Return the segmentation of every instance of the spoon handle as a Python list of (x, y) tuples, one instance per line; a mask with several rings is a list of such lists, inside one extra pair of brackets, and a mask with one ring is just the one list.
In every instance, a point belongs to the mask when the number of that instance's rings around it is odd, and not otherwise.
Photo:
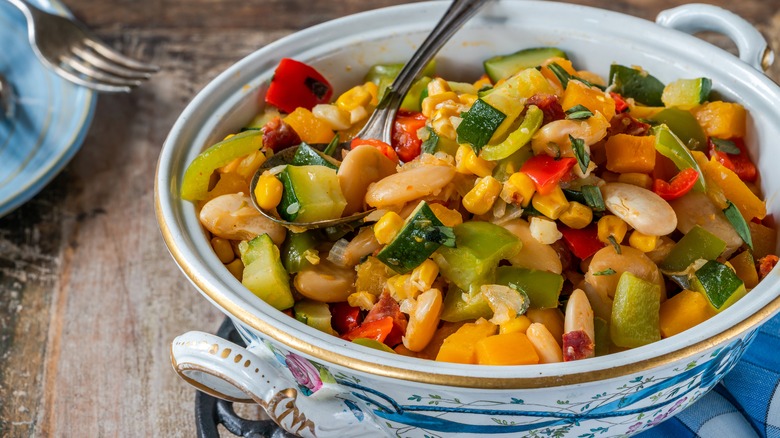
[(463, 24), (476, 14), (479, 9), (490, 0), (454, 0), (448, 9), (434, 28), (400, 72), (394, 81), (388, 88), (377, 107), (357, 137), (379, 139), (391, 145), (392, 126), (398, 109), (404, 97), (419, 74), (441, 48)]

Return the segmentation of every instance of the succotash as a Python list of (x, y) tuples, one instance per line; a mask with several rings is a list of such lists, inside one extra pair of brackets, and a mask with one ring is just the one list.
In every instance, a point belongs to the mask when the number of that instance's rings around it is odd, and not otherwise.
[[(203, 152), (188, 168), (182, 181), (182, 197), (195, 203), (219, 259), (239, 281), (261, 299), (304, 324), (345, 340), (396, 354), (467, 364), (514, 365), (580, 360), (640, 346), (682, 333), (742, 300), (775, 265), (776, 231), (765, 224), (766, 208), (757, 184), (758, 173), (745, 144), (747, 113), (739, 103), (714, 100), (709, 78), (681, 78), (665, 84), (637, 66), (611, 65), (607, 79), (575, 67), (562, 50), (544, 46), (485, 60), (483, 76), (459, 83), (437, 75), (432, 62), (407, 95), (395, 121), (391, 144), (355, 137), (402, 65), (374, 65), (354, 88), (336, 94), (326, 78), (309, 65), (290, 59), (281, 60), (264, 97), (263, 111), (243, 129)], [(249, 181), (267, 158), (290, 146), (298, 149), (288, 163), (263, 171), (254, 194), (261, 209), (287, 221), (301, 223), (342, 217), (371, 209), (373, 213), (352, 224), (320, 230), (287, 229), (261, 215), (249, 197)], [(334, 147), (341, 142), (351, 142), (348, 151)]]

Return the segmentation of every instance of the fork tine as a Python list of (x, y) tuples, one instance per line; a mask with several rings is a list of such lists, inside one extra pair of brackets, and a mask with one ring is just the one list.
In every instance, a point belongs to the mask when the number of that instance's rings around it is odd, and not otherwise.
[(75, 46), (71, 48), (73, 52), (77, 57), (82, 59), (86, 63), (90, 64), (102, 70), (122, 77), (134, 79), (148, 79), (152, 76), (152, 72), (144, 72), (127, 68), (110, 61), (93, 51), (79, 46)]
[(122, 92), (128, 93), (133, 89), (129, 86), (121, 86), (103, 83), (85, 79), (80, 75), (66, 68), (64, 68), (58, 65), (50, 65), (56, 72), (58, 74), (64, 78), (76, 84), (101, 92), (107, 92), (111, 93)]
[(60, 66), (63, 70), (70, 71), (73, 75), (81, 77), (84, 82), (90, 82), (101, 85), (105, 85), (119, 87), (124, 87), (128, 89), (140, 85), (143, 81), (136, 79), (132, 79), (116, 76), (98, 69), (91, 65), (71, 55), (64, 55), (60, 57)]
[(106, 58), (114, 62), (130, 69), (152, 73), (159, 71), (160, 68), (156, 65), (143, 63), (125, 56), (117, 52), (106, 44), (91, 38), (85, 38), (84, 43)]

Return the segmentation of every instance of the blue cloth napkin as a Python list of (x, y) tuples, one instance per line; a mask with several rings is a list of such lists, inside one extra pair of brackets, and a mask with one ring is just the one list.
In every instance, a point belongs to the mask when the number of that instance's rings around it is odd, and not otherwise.
[(713, 438), (717, 437), (740, 438), (780, 438), (780, 314), (762, 326), (751, 344), (733, 370), (711, 391), (694, 404), (676, 416), (647, 431), (638, 435), (639, 438), (664, 438), (668, 437), (683, 438)]

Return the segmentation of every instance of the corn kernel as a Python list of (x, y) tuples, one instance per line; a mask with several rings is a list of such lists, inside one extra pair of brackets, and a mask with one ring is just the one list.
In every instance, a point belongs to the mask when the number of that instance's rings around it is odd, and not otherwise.
[(456, 127), (453, 123), (453, 118), (459, 117), (459, 113), (456, 106), (445, 103), (438, 107), (433, 113), (430, 119), (430, 125), (437, 134), (452, 140), (455, 140), (457, 136)]
[(439, 267), (432, 259), (426, 259), (423, 263), (418, 266), (412, 271), (410, 279), (411, 284), (420, 291), (425, 291), (431, 288), (439, 273)]
[(429, 82), (427, 86), (428, 96), (432, 96), (452, 91), (447, 81), (441, 78), (435, 78)]
[(468, 174), (473, 174), (482, 177), (486, 177), (492, 175), (492, 171), (496, 164), (496, 163), (478, 157), (470, 146), (466, 145), (460, 145), (456, 153), (456, 169), (459, 173)]
[(449, 101), (457, 102), (457, 96), (454, 92), (448, 91), (446, 92), (427, 96), (422, 102), (422, 112), (426, 117), (431, 118), (435, 110), (442, 104)]
[(658, 236), (643, 234), (636, 230), (634, 230), (629, 237), (629, 245), (634, 248), (646, 253), (654, 250), (657, 246), (658, 240)]
[(353, 293), (347, 297), (347, 301), (350, 306), (354, 307), (358, 307), (366, 311), (370, 310), (377, 301), (377, 297), (374, 295), (366, 291), (362, 291)]
[(578, 202), (569, 202), (568, 208), (559, 216), (559, 220), (571, 228), (578, 229), (584, 228), (591, 223), (593, 216), (593, 212), (589, 207)]
[(387, 280), (387, 288), (392, 297), (397, 301), (401, 301), (410, 298), (415, 298), (419, 291), (411, 283), (411, 274), (397, 274)]
[(488, 87), (492, 87), (493, 85), (490, 79), (487, 75), (483, 75), (476, 81), (473, 83), (475, 89), (480, 90), (483, 88)]
[[(372, 103), (372, 100), (376, 98), (376, 85), (371, 82), (367, 82), (366, 84), (356, 86), (348, 90), (339, 96), (335, 102), (336, 106), (348, 113), (358, 107), (364, 107)], [(373, 86), (374, 91), (372, 96), (371, 86)]]
[(429, 206), (435, 215), (445, 226), (449, 227), (453, 227), (462, 223), (463, 219), (461, 213), (455, 210), (448, 208), (441, 204), (437, 203), (430, 203)]
[(535, 182), (526, 174), (522, 172), (514, 172), (508, 179), (505, 184), (505, 188), (507, 191), (507, 198), (501, 197), (508, 203), (518, 204), (524, 207), (529, 205), (536, 190)]
[(617, 178), (618, 182), (630, 184), (644, 188), (648, 190), (652, 190), (653, 180), (651, 176), (647, 174), (641, 173), (621, 173)]
[(532, 204), (535, 209), (547, 217), (553, 220), (557, 220), (568, 207), (569, 203), (560, 187), (556, 186), (554, 190), (544, 196), (537, 192), (532, 199)]
[(471, 106), (475, 103), (478, 98), (477, 94), (465, 93), (458, 96), (460, 103), (466, 105)]
[(502, 186), (500, 182), (491, 176), (487, 176), (477, 181), (475, 185), (463, 198), (462, 203), (465, 209), (474, 214), (479, 215), (487, 213), (492, 207), (501, 190)]
[(283, 192), (283, 185), (277, 177), (268, 172), (264, 172), (258, 179), (254, 192), (256, 201), (261, 209), (268, 210), (272, 210), (276, 208), (281, 201)]
[(237, 280), (242, 281), (244, 266), (240, 258), (236, 258), (231, 262), (225, 265), (228, 270)]
[(528, 328), (532, 322), (526, 315), (521, 315), (504, 323), (500, 324), (499, 329), (499, 334), (511, 333), (516, 332), (525, 333)]
[(618, 244), (622, 242), (627, 232), (627, 224), (621, 219), (613, 215), (604, 215), (598, 222), (598, 239), (604, 243), (610, 243), (609, 238), (611, 235)]
[(214, 236), (211, 240), (211, 244), (214, 251), (217, 256), (223, 264), (227, 264), (235, 259), (232, 246), (229, 240)]
[(380, 244), (387, 244), (392, 241), (402, 228), (404, 224), (404, 219), (395, 212), (389, 211), (382, 216), (373, 228), (375, 237)]

